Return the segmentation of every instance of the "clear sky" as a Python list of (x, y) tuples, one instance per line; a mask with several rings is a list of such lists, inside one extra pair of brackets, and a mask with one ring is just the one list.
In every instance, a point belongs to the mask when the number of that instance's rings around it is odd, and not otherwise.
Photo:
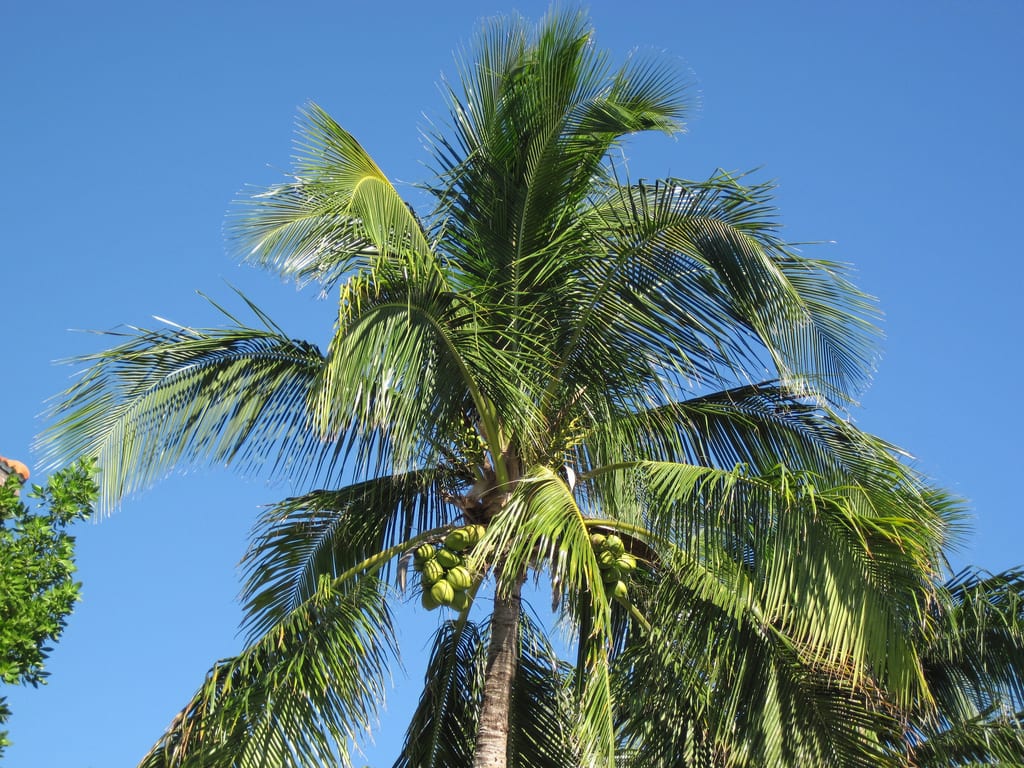
[[(1019, 0), (807, 2), (600, 1), (589, 4), (599, 44), (619, 59), (635, 47), (663, 50), (691, 71), (695, 106), (688, 136), (642, 142), (629, 151), (631, 176), (707, 177), (718, 167), (776, 180), (784, 234), (817, 256), (855, 264), (858, 285), (881, 299), (887, 341), (874, 384), (855, 415), (858, 423), (912, 452), (921, 468), (972, 502), (975, 530), (954, 560), (996, 570), (1024, 563), (1018, 483), (1024, 411), (1016, 401), (1022, 373), (1021, 155), (1024, 5)], [(296, 110), (317, 101), (365, 145), (393, 180), (412, 183), (427, 177), (419, 130), (444, 113), (437, 84), (480, 17), (515, 10), (537, 19), (547, 2), (276, 2), (11, 0), (0, 5), (0, 242), (5, 268), (0, 314), (7, 341), (0, 372), (0, 453), (39, 467), (30, 449), (46, 399), (66, 387), (72, 370), (52, 361), (102, 348), (103, 338), (68, 330), (154, 325), (153, 315), (192, 325), (213, 324), (215, 315), (197, 291), (239, 308), (230, 286), (241, 288), (291, 334), (324, 344), (330, 332), (335, 306), (234, 261), (225, 250), (221, 229), (226, 211), (246, 185), (276, 182), (289, 162)], [(98, 524), (78, 529), (78, 557), (85, 594), (50, 662), (51, 683), (37, 690), (10, 689), (12, 746), (6, 763), (15, 768), (133, 766), (200, 683), (211, 662), (238, 649), (238, 563), (259, 506), (301, 490), (263, 476), (244, 478), (222, 467), (172, 476)], [(403, 714), (419, 694), (424, 649), (440, 615), (404, 612), (403, 660), (369, 765), (390, 766), (405, 726)]]

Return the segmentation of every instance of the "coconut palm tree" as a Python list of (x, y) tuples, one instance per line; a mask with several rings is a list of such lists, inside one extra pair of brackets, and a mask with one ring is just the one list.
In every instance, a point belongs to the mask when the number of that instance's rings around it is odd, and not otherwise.
[[(943, 566), (943, 549), (961, 506), (912, 470), (895, 447), (852, 426), (845, 413), (871, 373), (877, 336), (874, 303), (847, 281), (840, 266), (802, 256), (780, 237), (768, 186), (719, 172), (704, 180), (632, 181), (612, 162), (625, 138), (643, 131), (678, 132), (686, 112), (685, 85), (669, 62), (636, 56), (617, 66), (596, 48), (585, 16), (554, 13), (535, 27), (516, 17), (489, 21), (462, 58), (459, 86), (449, 87), (451, 123), (434, 136), (433, 210), (420, 218), (352, 136), (315, 105), (306, 109), (294, 174), (247, 201), (230, 230), (250, 262), (339, 296), (337, 322), (327, 351), (292, 337), (252, 304), (248, 323), (229, 315), (225, 327), (136, 329), (93, 358), (61, 402), (44, 441), (55, 461), (80, 454), (99, 457), (107, 504), (147, 485), (176, 465), (210, 461), (265, 469), (313, 489), (264, 513), (245, 559), (246, 650), (218, 664), (142, 763), (147, 766), (350, 765), (350, 743), (373, 722), (396, 651), (394, 606), (410, 598), (448, 614), (435, 639), (424, 691), (397, 766), (874, 765), (900, 762), (894, 739), (907, 711), (935, 711), (924, 660), (932, 638), (925, 621)], [(522, 601), (539, 590), (550, 594), (555, 619), (534, 618)]]

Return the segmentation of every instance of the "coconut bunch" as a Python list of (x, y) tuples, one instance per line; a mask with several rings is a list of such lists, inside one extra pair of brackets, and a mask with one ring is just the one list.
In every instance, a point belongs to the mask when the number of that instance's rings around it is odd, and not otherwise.
[(485, 530), (483, 525), (469, 525), (454, 529), (447, 535), (441, 544), (427, 543), (420, 546), (413, 552), (413, 566), (420, 576), (422, 592), (421, 601), (423, 606), (430, 611), (443, 605), (461, 611), (468, 607), (470, 600), (467, 591), (472, 584), (472, 576), (466, 565), (466, 556), (471, 548), (480, 540)]
[(599, 565), (606, 594), (609, 598), (615, 598), (624, 601), (628, 598), (628, 582), (631, 572), (637, 568), (637, 561), (635, 557), (625, 551), (624, 543), (620, 537), (614, 534), (607, 535), (599, 533), (595, 533), (589, 538)]

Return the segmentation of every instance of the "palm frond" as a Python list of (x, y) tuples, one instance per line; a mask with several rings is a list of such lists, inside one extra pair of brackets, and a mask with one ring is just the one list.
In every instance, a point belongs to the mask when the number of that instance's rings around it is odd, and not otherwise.
[(390, 616), (383, 597), (384, 583), (366, 575), (342, 594), (327, 585), (277, 626), (237, 656), (215, 664), (205, 682), (142, 761), (139, 768), (251, 768), (268, 765), (303, 768), (316, 764), (350, 766), (349, 744), (369, 728), (384, 694), (384, 679), (396, 654)]
[(1017, 569), (991, 575), (974, 569), (965, 569), (948, 580), (938, 591), (929, 608), (930, 623), (919, 630), (927, 635), (923, 656), (925, 672), (935, 706), (918, 708), (901, 740), (895, 740), (894, 749), (909, 749), (915, 764), (926, 766), (953, 766), (983, 764), (1013, 765), (1024, 764), (1024, 588), (1024, 571)]
[[(352, 484), (340, 489), (316, 491), (283, 501), (267, 509), (255, 526), (252, 543), (242, 562), (245, 579), (242, 595), (247, 631), (252, 635), (263, 634), (313, 596), (322, 578), (334, 579), (375, 554), (450, 522), (436, 473), (421, 471), (398, 476), (382, 477)], [(387, 565), (381, 570), (387, 580), (389, 569)]]
[[(605, 274), (593, 281), (601, 287), (603, 317), (593, 322), (597, 307), (580, 318), (591, 326), (578, 337), (564, 359), (570, 359), (577, 349), (592, 348), (607, 324), (604, 319), (622, 315), (614, 330), (636, 339), (663, 365), (675, 363), (684, 375), (708, 377), (708, 371), (716, 371), (711, 386), (727, 380), (760, 380), (766, 363), (774, 364), (788, 388), (817, 392), (823, 397), (845, 403), (870, 379), (877, 352), (877, 311), (872, 300), (851, 285), (838, 265), (802, 257), (780, 240), (770, 203), (771, 185), (745, 186), (726, 173), (702, 182), (674, 179), (616, 187), (586, 217), (588, 228), (605, 240), (607, 250), (616, 257), (604, 261)], [(609, 267), (621, 261), (617, 279), (609, 281)]]
[(646, 512), (642, 524), (657, 541), (678, 543), (708, 575), (704, 586), (720, 590), (737, 617), (748, 610), (764, 617), (808, 654), (832, 668), (849, 667), (854, 685), (877, 679), (901, 706), (907, 706), (918, 696), (926, 696), (916, 641), (907, 632), (920, 621), (929, 590), (927, 574), (938, 572), (943, 526), (925, 502), (890, 491), (888, 495), (855, 486), (816, 487), (817, 478), (793, 474), (779, 466), (773, 475), (751, 476), (742, 468), (723, 470), (666, 462), (638, 462), (607, 471), (629, 473)]
[[(505, 330), (498, 329), (469, 301), (452, 295), (433, 282), (405, 282), (397, 277), (385, 284), (352, 278), (343, 289), (339, 319), (316, 402), (317, 423), (327, 435), (352, 428), (365, 446), (377, 452), (374, 461), (388, 468), (379, 471), (406, 471), (410, 465), (428, 465), (439, 461), (438, 449), (449, 446), (451, 433), (463, 429), (467, 417), (479, 424), (493, 467), (506, 445), (493, 414), (500, 412), (509, 427), (518, 426), (529, 436), (530, 425), (538, 424), (531, 381), (540, 381), (536, 371), (543, 361), (527, 343), (512, 351), (505, 342)], [(512, 370), (523, 374), (523, 378), (508, 376)]]
[[(462, 621), (447, 621), (440, 627), (434, 639), (432, 653), (425, 676), (425, 687), (407, 733), (403, 751), (393, 768), (457, 768), (471, 766), (482, 692), (489, 628)], [(519, 656), (511, 693), (511, 714), (509, 724), (508, 764), (517, 768), (576, 768), (579, 764), (574, 747), (572, 725), (575, 718), (572, 697), (567, 685), (571, 669), (559, 660), (539, 627), (527, 615), (520, 615)]]
[(574, 698), (571, 691), (572, 671), (569, 665), (560, 660), (540, 627), (525, 614), (521, 617), (519, 643), (520, 655), (514, 681), (510, 707), (509, 751), (511, 768), (576, 768), (581, 764), (575, 742), (573, 725), (577, 715)]
[(964, 721), (958, 721), (943, 730), (920, 734), (921, 739), (908, 750), (908, 763), (921, 768), (973, 768), (977, 766), (1002, 766), (1006, 768), (1019, 768), (1024, 765), (1024, 711), (1008, 716), (989, 711), (981, 713)]
[(389, 263), (416, 270), (430, 268), (430, 249), (418, 218), (358, 142), (314, 103), (301, 112), (301, 131), (292, 182), (274, 186), (244, 201), (241, 210), (230, 221), (228, 232), (249, 261), (303, 281), (315, 280), (327, 287), (352, 271), (382, 269)]
[(926, 673), (943, 717), (950, 720), (975, 716), (994, 707), (1004, 714), (1024, 709), (1024, 570), (1016, 569), (989, 575), (974, 569), (965, 569), (948, 581), (938, 592), (930, 612), (935, 623), (925, 654)]
[[(851, 668), (829, 664), (787, 633), (763, 608), (756, 587), (740, 566), (727, 571), (718, 563), (713, 569), (679, 550), (660, 564), (664, 572), (649, 596), (640, 591), (640, 610), (647, 615), (653, 630), (636, 635), (617, 660), (621, 734), (637, 759), (661, 766), (688, 764), (705, 765), (882, 765), (883, 752), (874, 733), (891, 722), (881, 707), (881, 690), (855, 683)], [(629, 691), (643, 691), (643, 696), (630, 696)]]
[(432, 654), (427, 667), (424, 689), (407, 731), (402, 753), (393, 768), (469, 768), (472, 762), (486, 654), (485, 640), (477, 626), (469, 622), (447, 621), (439, 629), (434, 639)]
[(505, 294), (526, 296), (544, 292), (544, 282), (537, 279), (553, 256), (549, 245), (566, 236), (610, 149), (623, 135), (642, 130), (677, 131), (684, 108), (672, 69), (639, 56), (615, 73), (592, 43), (592, 30), (584, 14), (552, 14), (535, 28), (516, 16), (488, 22), (467, 57), (461, 73), (464, 97), (450, 91), (453, 138), (436, 137), (435, 148), (442, 184), (438, 189), (440, 224), (446, 246), (479, 285), (487, 285), (491, 301)]
[(246, 468), (256, 466), (300, 480), (332, 470), (338, 446), (318, 440), (306, 407), (324, 365), (324, 357), (313, 344), (289, 338), (273, 325), (262, 328), (195, 329), (177, 326), (154, 330), (134, 329), (109, 334), (124, 341), (107, 350), (78, 359), (88, 366), (51, 411), (56, 420), (38, 439), (48, 463), (58, 466), (77, 456), (96, 456), (101, 467), (101, 505), (107, 508), (166, 474), (172, 467), (203, 460)]

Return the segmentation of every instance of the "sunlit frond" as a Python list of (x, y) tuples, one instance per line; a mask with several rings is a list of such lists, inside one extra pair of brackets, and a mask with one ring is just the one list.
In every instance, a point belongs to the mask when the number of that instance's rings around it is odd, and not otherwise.
[(101, 467), (101, 501), (105, 509), (167, 474), (173, 467), (201, 460), (286, 473), (296, 481), (330, 472), (336, 459), (335, 446), (318, 441), (306, 407), (324, 366), (324, 357), (314, 345), (288, 337), (274, 325), (261, 328), (194, 329), (186, 327), (167, 327), (157, 330), (135, 329), (109, 334), (121, 342), (114, 347), (78, 360), (88, 366), (52, 409), (57, 421), (39, 438), (48, 461), (57, 466), (79, 455), (97, 456)]
[(650, 619), (651, 631), (636, 635), (617, 661), (617, 691), (622, 702), (620, 729), (636, 760), (649, 760), (651, 765), (884, 765), (883, 752), (874, 733), (890, 722), (883, 708), (880, 689), (854, 684), (852, 669), (829, 664), (795, 639), (764, 609), (755, 584), (742, 566), (723, 567), (724, 559), (708, 565), (679, 550), (659, 564), (664, 573), (649, 596), (641, 592), (639, 609)]
[(409, 270), (430, 270), (430, 249), (418, 218), (358, 142), (319, 107), (312, 103), (301, 113), (301, 131), (292, 181), (274, 186), (243, 201), (241, 210), (230, 220), (229, 234), (247, 260), (303, 281), (315, 280), (327, 287), (351, 271), (386, 269), (388, 264)]

